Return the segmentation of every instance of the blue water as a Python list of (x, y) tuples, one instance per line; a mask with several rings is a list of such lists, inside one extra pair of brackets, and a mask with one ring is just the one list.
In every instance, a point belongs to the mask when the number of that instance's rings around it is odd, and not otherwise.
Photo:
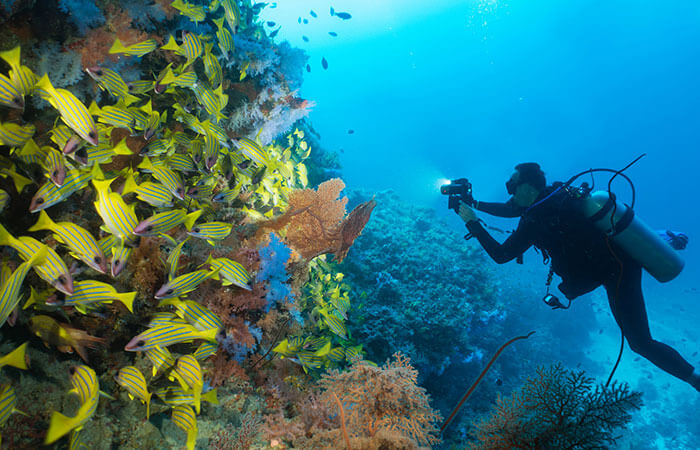
[[(332, 3), (336, 10), (350, 12), (354, 18), (344, 21), (329, 15), (329, 2), (317, 0), (301, 2), (278, 2), (277, 9), (266, 9), (265, 16), (283, 25), (279, 36), (308, 51), (311, 69), (300, 92), (317, 103), (310, 117), (326, 148), (342, 151), (343, 177), (349, 187), (374, 190), (393, 189), (414, 203), (436, 207), (461, 232), (461, 222), (447, 208), (437, 189), (440, 179), (467, 177), (473, 182), (476, 199), (500, 201), (507, 199), (504, 184), (517, 162), (539, 161), (551, 181), (567, 179), (571, 175), (591, 167), (621, 168), (643, 153), (647, 155), (627, 171), (637, 187), (636, 213), (654, 227), (682, 230), (690, 236), (684, 272), (673, 282), (660, 285), (647, 276), (644, 283), (652, 331), (656, 336), (673, 342), (685, 356), (697, 351), (698, 279), (700, 272), (700, 215), (697, 211), (700, 128), (700, 3), (693, 1), (661, 2), (617, 1), (450, 1), (420, 2), (409, 0), (339, 1)], [(644, 388), (635, 377), (651, 380), (674, 391), (655, 401), (671, 415), (679, 408), (698, 408), (696, 392), (627, 351), (620, 373), (632, 380), (633, 388)], [(617, 331), (605, 306), (599, 312), (602, 334), (597, 343), (615, 356)], [(630, 191), (621, 181), (613, 188), (629, 203)], [(514, 222), (492, 220), (481, 215), (493, 223), (515, 226)], [(322, 56), (330, 63), (327, 71), (320, 66)], [(297, 17), (307, 17), (309, 24), (297, 24)], [(596, 179), (600, 187), (608, 180), (602, 176)], [(309, 15), (310, 8), (320, 15), (316, 20)]]

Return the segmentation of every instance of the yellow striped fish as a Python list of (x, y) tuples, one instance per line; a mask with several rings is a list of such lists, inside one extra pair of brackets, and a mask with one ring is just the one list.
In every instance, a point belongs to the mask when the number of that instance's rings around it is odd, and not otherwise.
[(193, 354), (196, 359), (201, 361), (213, 355), (217, 352), (218, 348), (218, 344), (210, 342), (203, 342), (196, 350)]
[(35, 85), (38, 79), (34, 73), (27, 67), (21, 65), (20, 51), (21, 52), (20, 46), (17, 46), (13, 49), (8, 51), (0, 52), (0, 58), (4, 59), (12, 68), (9, 73), (9, 77), (22, 95), (29, 95), (33, 93)]
[(58, 110), (64, 123), (73, 130), (86, 141), (93, 145), (98, 145), (99, 140), (96, 125), (86, 106), (71, 92), (64, 89), (55, 89), (46, 74), (36, 84), (41, 96), (48, 101), (54, 108)]
[(68, 450), (90, 450), (90, 448), (83, 440), (81, 432), (75, 429), (70, 432), (69, 445)]
[(216, 122), (227, 117), (221, 112), (226, 106), (228, 102), (228, 95), (223, 93), (223, 88), (221, 84), (215, 89), (213, 89), (205, 83), (201, 82), (196, 84), (193, 88), (196, 97), (200, 105), (204, 106), (204, 107), (209, 114), (214, 116)]
[(127, 83), (128, 91), (133, 95), (138, 95), (145, 94), (153, 90), (155, 86), (155, 82), (152, 80), (135, 80)]
[(72, 295), (67, 296), (61, 301), (52, 302), (47, 304), (57, 304), (63, 306), (73, 306), (83, 314), (87, 313), (87, 307), (94, 303), (110, 303), (114, 300), (118, 300), (126, 307), (129, 312), (133, 313), (133, 302), (137, 292), (118, 293), (112, 285), (94, 280), (81, 280), (74, 282), (74, 291)]
[(156, 208), (165, 208), (173, 206), (172, 195), (171, 191), (166, 187), (160, 183), (157, 183), (146, 181), (137, 186), (134, 191), (138, 199)]
[(183, 31), (182, 45), (177, 44), (174, 37), (170, 35), (168, 43), (162, 46), (161, 49), (174, 51), (177, 54), (186, 58), (186, 62), (183, 68), (186, 67), (203, 54), (204, 47), (200, 36), (194, 33)]
[(177, 426), (187, 433), (187, 437), (186, 446), (187, 450), (194, 450), (198, 431), (196, 416), (190, 405), (179, 405), (172, 408), (172, 420)]
[(223, 57), (227, 60), (231, 58), (234, 51), (234, 42), (230, 32), (223, 26), (224, 20), (223, 16), (218, 19), (213, 19), (213, 21), (216, 25), (218, 29), (216, 33), (217, 43)]
[(73, 291), (73, 283), (71, 274), (64, 262), (52, 248), (46, 246), (32, 237), (26, 236), (22, 236), (18, 238), (14, 237), (0, 224), (0, 245), (4, 245), (9, 246), (15, 249), (25, 261), (29, 261), (36, 253), (46, 247), (46, 253), (44, 261), (36, 265), (35, 269), (40, 277), (64, 293), (70, 295)]
[(117, 72), (105, 67), (94, 66), (85, 69), (89, 76), (95, 80), (100, 88), (107, 91), (115, 98), (123, 101), (126, 106), (138, 100), (138, 98), (130, 94), (127, 84)]
[(229, 204), (233, 202), (237, 198), (240, 193), (240, 188), (237, 186), (236, 188), (226, 189), (217, 193), (213, 198), (212, 201), (216, 203), (225, 203)]
[(233, 141), (238, 147), (244, 155), (259, 165), (263, 165), (268, 160), (268, 156), (260, 144), (248, 138), (243, 137)]
[(204, 65), (205, 74), (208, 78), (210, 85), (217, 87), (222, 83), (223, 77), (222, 69), (216, 56), (211, 52), (213, 44), (205, 44), (205, 51), (203, 59)]
[(167, 158), (163, 161), (174, 170), (181, 172), (194, 172), (197, 170), (192, 159), (189, 155), (178, 153), (174, 153)]
[(45, 146), (40, 148), (33, 139), (29, 139), (21, 148), (21, 149), (14, 154), (23, 162), (27, 164), (37, 164), (46, 170), (46, 161), (50, 146)]
[(217, 139), (209, 133), (206, 133), (205, 138), (205, 145), (203, 155), (206, 170), (211, 171), (217, 161), (219, 154), (219, 143)]
[(196, 24), (205, 20), (206, 16), (206, 11), (204, 6), (194, 5), (182, 0), (173, 0), (170, 6), (176, 9), (180, 12), (180, 15), (184, 15)]
[(29, 342), (24, 342), (26, 343), (22, 344), (14, 350), (4, 356), (0, 357), (0, 368), (4, 366), (9, 366), (21, 369), (22, 370), (27, 370), (28, 366), (28, 358), (26, 354), (26, 349)]
[(81, 404), (75, 416), (68, 417), (55, 410), (52, 414), (49, 427), (44, 443), (45, 445), (49, 445), (68, 433), (72, 430), (81, 428), (94, 414), (98, 406), (99, 394), (99, 384), (94, 370), (89, 367), (84, 365), (71, 367), (71, 382), (73, 389), (69, 392), (77, 394)]
[(233, 225), (229, 223), (219, 222), (208, 222), (200, 224), (194, 226), (188, 233), (191, 236), (206, 240), (210, 245), (215, 246), (217, 241), (225, 239), (231, 232)]
[(133, 338), (125, 347), (125, 351), (145, 351), (156, 346), (162, 347), (166, 347), (177, 343), (188, 342), (199, 339), (216, 342), (216, 338), (217, 330), (214, 329), (203, 331), (198, 330), (191, 325), (172, 323), (173, 324), (162, 325), (150, 328)]
[[(154, 394), (160, 398), (167, 406), (187, 405), (194, 405), (194, 394), (189, 390), (185, 390), (176, 384), (155, 390)], [(217, 405), (219, 404), (217, 396), (217, 389), (215, 388), (201, 395), (201, 400)]]
[(33, 137), (35, 133), (35, 126), (30, 124), (24, 125), (20, 125), (10, 122), (5, 123), (0, 123), (0, 145), (4, 145), (15, 148), (21, 148), (27, 141)]
[(224, 16), (228, 24), (231, 29), (231, 32), (235, 34), (237, 32), (237, 28), (240, 24), (241, 18), (241, 12), (239, 8), (236, 0), (221, 0), (221, 3), (224, 9)]
[(95, 239), (86, 229), (72, 222), (61, 222), (57, 223), (52, 220), (45, 211), (42, 210), (37, 221), (28, 231), (48, 230), (54, 233), (54, 239), (68, 247), (70, 251), (71, 256), (82, 261), (90, 267), (99, 272), (105, 274), (107, 273), (107, 261), (103, 252)]
[(187, 321), (177, 316), (175, 313), (167, 311), (160, 311), (162, 312), (157, 312), (152, 315), (147, 327), (150, 328), (166, 325), (179, 324), (183, 324), (188, 325)]
[(151, 163), (150, 158), (144, 157), (140, 164), (136, 167), (146, 172), (151, 172), (154, 178), (168, 188), (175, 197), (181, 200), (184, 200), (185, 194), (184, 183), (180, 174), (176, 172), (164, 165)]
[[(97, 193), (97, 199), (94, 203), (95, 208), (102, 219), (105, 227), (109, 232), (123, 241), (130, 241), (133, 237), (133, 233), (138, 221), (134, 211), (134, 205), (128, 206), (125, 202), (120, 194), (111, 191), (110, 185), (113, 180), (94, 179), (93, 177), (92, 182)], [(99, 168), (96, 164), (94, 167)]]
[(109, 51), (110, 54), (124, 54), (132, 56), (136, 56), (141, 57), (149, 53), (157, 48), (158, 43), (154, 39), (150, 39), (137, 43), (128, 46), (124, 46), (119, 39), (115, 39), (115, 41)]
[(187, 228), (190, 229), (202, 211), (200, 210), (188, 214), (186, 210), (182, 209), (176, 210), (169, 210), (155, 214), (139, 223), (134, 230), (134, 234), (144, 236), (154, 235), (164, 233), (177, 226), (184, 223)]
[(192, 88), (197, 82), (197, 74), (193, 71), (187, 71), (180, 74), (176, 76), (169, 67), (163, 79), (160, 82), (161, 85), (168, 85), (172, 84), (178, 87), (187, 88)]
[(192, 355), (184, 355), (177, 359), (175, 370), (170, 374), (179, 381), (181, 388), (186, 389), (191, 389), (194, 395), (194, 405), (196, 413), (200, 414), (201, 397), (204, 381), (201, 367), (197, 359)]
[(0, 189), (0, 212), (2, 212), (10, 201), (10, 195), (4, 190)]
[(89, 109), (92, 114), (98, 117), (98, 122), (101, 123), (119, 128), (124, 128), (132, 131), (135, 124), (135, 118), (134, 114), (130, 109), (126, 107), (124, 103), (120, 101), (114, 106), (109, 105), (99, 108), (94, 102), (91, 104)]
[(219, 330), (223, 329), (223, 324), (216, 314), (209, 309), (193, 300), (181, 300), (176, 297), (165, 299), (159, 303), (158, 307), (169, 306), (175, 306), (177, 315), (199, 330), (203, 331), (211, 329), (215, 329)]
[(16, 409), (16, 394), (13, 388), (8, 384), (0, 384), (0, 428), (6, 423), (10, 416), (14, 413), (26, 414)]
[(0, 74), (0, 104), (13, 108), (24, 109), (25, 102), (24, 97), (19, 86), (4, 74)]
[(175, 364), (175, 359), (166, 347), (154, 346), (144, 352), (146, 357), (150, 360), (153, 365), (152, 372), (152, 376), (155, 377), (159, 371), (163, 370), (168, 369)]
[(251, 276), (242, 264), (225, 257), (219, 258), (213, 258), (210, 254), (206, 262), (211, 268), (218, 269), (218, 276), (214, 278), (222, 278), (222, 285), (227, 286), (232, 284), (247, 290), (252, 290), (252, 283)]
[(92, 177), (91, 171), (85, 171), (75, 170), (69, 170), (62, 186), (58, 187), (52, 182), (48, 182), (42, 185), (37, 191), (32, 199), (30, 206), (30, 212), (33, 213), (40, 211), (63, 201), (75, 192), (83, 188), (88, 184)]
[[(177, 244), (170, 252), (168, 256), (166, 261), (166, 265), (169, 269), (168, 280), (170, 280), (176, 277), (179, 266), (179, 258), (182, 253), (182, 249), (185, 243), (190, 239), (188, 235), (184, 240)], [(161, 236), (167, 236), (162, 234)]]
[(49, 178), (59, 189), (65, 181), (67, 173), (65, 159), (62, 153), (50, 146), (46, 146), (42, 149), (46, 151), (46, 157), (42, 163), (42, 164)]
[(115, 381), (126, 390), (130, 399), (138, 398), (140, 400), (146, 405), (146, 419), (148, 419), (150, 415), (150, 400), (152, 396), (152, 393), (148, 392), (147, 385), (145, 378), (141, 371), (134, 366), (126, 366), (121, 369), (116, 377)]
[(111, 250), (112, 255), (111, 262), (111, 273), (112, 277), (117, 277), (124, 269), (133, 250), (133, 248), (122, 243), (112, 247)]
[(179, 276), (167, 282), (156, 292), (155, 297), (157, 299), (163, 299), (167, 298), (178, 297), (193, 291), (197, 288), (199, 284), (213, 276), (217, 271), (197, 270)]
[(343, 339), (347, 339), (347, 330), (342, 318), (337, 316), (335, 311), (329, 312), (325, 308), (321, 308), (319, 311), (323, 317), (325, 323), (331, 331)]

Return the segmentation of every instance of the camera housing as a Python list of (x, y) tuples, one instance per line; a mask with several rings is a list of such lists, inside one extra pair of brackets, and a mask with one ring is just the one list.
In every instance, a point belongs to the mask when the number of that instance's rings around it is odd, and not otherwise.
[(442, 195), (448, 195), (448, 209), (452, 209), (458, 214), (460, 201), (462, 201), (469, 205), (473, 204), (472, 189), (472, 185), (467, 178), (462, 178), (458, 179), (452, 180), (449, 184), (445, 184), (440, 187), (440, 191)]

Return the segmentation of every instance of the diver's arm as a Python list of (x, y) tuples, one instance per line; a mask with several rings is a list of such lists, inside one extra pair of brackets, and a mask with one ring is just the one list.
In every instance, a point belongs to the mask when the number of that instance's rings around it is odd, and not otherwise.
[(523, 213), (523, 209), (513, 204), (512, 199), (504, 203), (498, 202), (490, 202), (474, 201), (472, 206), (479, 211), (484, 212), (490, 215), (499, 217), (510, 218), (518, 217)]
[(508, 262), (522, 254), (532, 245), (532, 240), (529, 235), (530, 234), (522, 220), (516, 230), (501, 244), (496, 241), (486, 230), (478, 220), (470, 220), (466, 225), (471, 234), (476, 238), (484, 249), (496, 263), (501, 264)]

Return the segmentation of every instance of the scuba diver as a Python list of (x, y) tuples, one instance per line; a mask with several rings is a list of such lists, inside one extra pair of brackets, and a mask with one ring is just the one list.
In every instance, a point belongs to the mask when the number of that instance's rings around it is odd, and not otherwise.
[[(466, 179), (457, 180), (468, 185), (468, 195), (460, 196), (457, 206), (451, 194), (451, 208), (456, 210), (472, 236), (476, 238), (492, 259), (499, 264), (518, 258), (533, 245), (542, 252), (546, 262), (551, 261), (545, 303), (554, 308), (569, 308), (560, 303), (557, 297), (549, 293), (552, 274), (556, 273), (562, 280), (558, 288), (570, 301), (603, 285), (606, 290), (611, 311), (631, 349), (664, 371), (688, 383), (700, 392), (700, 371), (692, 366), (673, 347), (653, 339), (650, 332), (641, 283), (642, 267), (661, 281), (668, 281), (679, 273), (684, 265), (674, 250), (684, 249), (689, 239), (683, 233), (663, 232), (663, 237), (670, 246), (662, 242), (645, 224), (641, 232), (632, 210), (617, 203), (608, 189), (612, 203), (613, 218), (617, 207), (625, 210), (622, 218), (632, 231), (632, 245), (622, 245), (623, 241), (615, 238), (619, 233), (606, 234), (598, 225), (604, 222), (598, 213), (610, 213), (608, 208), (604, 211), (587, 211), (582, 202), (591, 198), (585, 182), (581, 188), (572, 188), (571, 183), (576, 177), (565, 183), (558, 182), (548, 186), (543, 172), (538, 164), (530, 162), (517, 165), (511, 177), (506, 183), (506, 189), (511, 198), (505, 203), (491, 203), (475, 201), (471, 195), (471, 186)], [(474, 209), (493, 215), (503, 217), (521, 217), (517, 229), (500, 245), (481, 224)], [(656, 274), (648, 267), (658, 263), (648, 258), (656, 250), (679, 260), (670, 276)], [(443, 187), (441, 193), (448, 193)], [(642, 241), (652, 241), (648, 245)]]

